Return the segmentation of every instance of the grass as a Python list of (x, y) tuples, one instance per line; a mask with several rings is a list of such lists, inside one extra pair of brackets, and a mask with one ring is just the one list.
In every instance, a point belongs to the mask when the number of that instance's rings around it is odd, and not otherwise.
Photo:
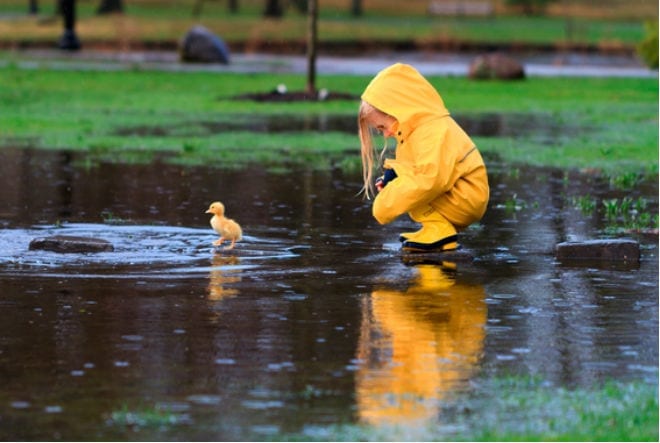
[[(358, 141), (355, 133), (296, 130), (291, 132), (259, 133), (248, 130), (214, 131), (207, 128), (215, 122), (257, 119), (270, 116), (343, 116), (350, 121), (356, 114), (358, 102), (351, 100), (310, 103), (258, 103), (231, 99), (237, 94), (269, 91), (282, 82), (291, 90), (304, 89), (304, 75), (283, 74), (181, 73), (141, 71), (83, 71), (41, 68), (27, 69), (20, 67), (20, 61), (7, 56), (7, 63), (0, 65), (0, 84), (12, 84), (11, 88), (0, 89), (0, 146), (17, 146), (85, 151), (102, 160), (150, 161), (156, 153), (167, 153), (168, 161), (190, 164), (211, 164), (223, 167), (239, 167), (253, 161), (276, 168), (298, 163), (319, 169), (332, 167), (359, 168)], [(552, 166), (570, 169), (597, 169), (612, 176), (614, 182), (658, 174), (658, 84), (656, 79), (596, 78), (532, 78), (519, 82), (477, 82), (455, 77), (432, 77), (431, 81), (439, 89), (453, 115), (476, 116), (485, 114), (524, 115), (541, 126), (540, 135), (532, 130), (504, 137), (472, 136), (485, 156), (509, 163)], [(334, 75), (318, 77), (318, 88), (360, 94), (370, 79), (366, 77)]]
[[(658, 441), (658, 387), (640, 382), (607, 382), (599, 386), (571, 389), (553, 386), (536, 377), (509, 377), (475, 381), (474, 392), (438, 406), (437, 417), (426, 423), (366, 425), (362, 424), (306, 425), (302, 431), (287, 434), (277, 433), (258, 436), (267, 441)], [(193, 417), (173, 414), (156, 408), (142, 407), (134, 410), (124, 406), (111, 414), (107, 424), (118, 430), (130, 428), (138, 439), (150, 439), (151, 434), (166, 435), (181, 426), (191, 424)], [(197, 427), (207, 427), (206, 423), (198, 422)], [(210, 433), (215, 425), (210, 425)]]
[(371, 426), (352, 424), (313, 428), (300, 434), (272, 437), (276, 439), (294, 441), (530, 441), (658, 441), (658, 387), (637, 383), (609, 382), (600, 387), (573, 389), (558, 388), (549, 386), (534, 378), (512, 377), (485, 381), (477, 388), (478, 396), (465, 398), (443, 408), (438, 413), (438, 421), (426, 425), (404, 426), (389, 425)]
[(124, 405), (121, 409), (111, 413), (108, 421), (110, 425), (121, 427), (148, 428), (164, 428), (182, 423), (188, 423), (188, 417), (175, 414), (156, 408), (143, 407), (135, 410), (129, 410), (128, 406)]
[[(427, 15), (428, 0), (414, 0), (406, 2), (405, 15), (401, 15), (401, 9), (398, 3), (391, 0), (376, 0), (364, 3), (364, 14), (360, 17), (351, 17), (347, 1), (328, 0), (320, 6), (319, 29), (319, 42), (371, 41), (382, 42), (415, 42), (419, 44), (460, 41), (474, 43), (507, 43), (541, 45), (563, 45), (567, 44), (588, 45), (614, 49), (631, 48), (644, 38), (643, 20), (657, 15), (657, 5), (646, 1), (639, 1), (631, 7), (629, 3), (609, 0), (607, 5), (584, 2), (569, 2), (577, 5), (555, 5), (546, 16), (521, 16), (506, 8), (503, 2), (495, 2), (497, 14), (489, 17), (440, 17)], [(200, 18), (192, 17), (194, 0), (136, 0), (126, 3), (124, 15), (99, 16), (95, 13), (98, 2), (78, 2), (76, 30), (84, 45), (104, 42), (122, 46), (138, 45), (144, 42), (175, 44), (193, 24), (199, 23), (219, 32), (230, 46), (244, 44), (249, 47), (264, 42), (299, 42), (305, 40), (306, 16), (289, 7), (283, 18), (276, 20), (265, 20), (262, 14), (264, 2), (260, 0), (241, 0), (238, 14), (228, 14), (226, 2), (206, 1)], [(53, 3), (41, 2), (40, 16), (34, 17), (26, 16), (27, 6), (25, 0), (4, 0), (3, 9), (12, 19), (0, 20), (0, 41), (10, 45), (26, 42), (56, 42), (62, 32), (60, 20), (51, 18), (54, 12)]]

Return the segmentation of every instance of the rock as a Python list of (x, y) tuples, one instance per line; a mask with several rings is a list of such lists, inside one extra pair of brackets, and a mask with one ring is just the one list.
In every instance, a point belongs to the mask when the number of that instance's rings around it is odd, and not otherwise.
[(185, 62), (218, 63), (229, 64), (230, 60), (230, 53), (228, 48), (222, 39), (214, 34), (206, 28), (198, 25), (190, 29), (181, 41), (180, 48), (180, 59)]
[(113, 244), (105, 240), (96, 238), (72, 236), (58, 235), (33, 239), (30, 243), (29, 250), (46, 250), (61, 253), (86, 253), (109, 252), (114, 250)]
[(468, 77), (472, 79), (501, 79), (508, 80), (525, 78), (525, 74), (523, 65), (512, 57), (497, 53), (487, 54), (476, 57), (470, 65), (468, 73)]
[(630, 239), (605, 239), (601, 240), (591, 240), (576, 242), (567, 242), (556, 244), (556, 257), (558, 261), (571, 261), (582, 260), (616, 262), (627, 262), (629, 263), (638, 262), (640, 258), (640, 247), (637, 241)]

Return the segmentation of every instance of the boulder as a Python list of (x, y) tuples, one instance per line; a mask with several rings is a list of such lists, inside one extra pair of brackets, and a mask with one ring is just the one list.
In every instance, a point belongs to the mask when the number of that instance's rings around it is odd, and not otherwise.
[(183, 38), (180, 44), (180, 60), (186, 62), (213, 63), (229, 64), (230, 60), (230, 53), (228, 48), (222, 39), (214, 34), (206, 28), (198, 25), (190, 29)]
[(57, 235), (53, 236), (32, 239), (29, 245), (29, 250), (46, 250), (61, 253), (86, 253), (109, 252), (114, 250), (113, 244), (103, 239), (88, 237)]
[(618, 262), (635, 263), (640, 260), (640, 247), (637, 241), (630, 239), (604, 239), (600, 240), (591, 240), (575, 242), (567, 242), (556, 244), (556, 257), (559, 262), (586, 260), (604, 262)]
[(525, 78), (525, 74), (523, 65), (515, 59), (507, 55), (496, 53), (477, 56), (470, 65), (468, 73), (468, 77), (472, 79), (501, 79), (506, 80), (521, 79)]

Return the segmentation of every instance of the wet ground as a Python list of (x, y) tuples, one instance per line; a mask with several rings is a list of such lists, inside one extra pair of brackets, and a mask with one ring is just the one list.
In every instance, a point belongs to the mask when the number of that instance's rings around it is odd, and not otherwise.
[[(83, 154), (7, 149), (0, 150), (0, 310), (3, 320), (0, 326), (0, 440), (88, 440), (109, 439), (188, 440), (270, 440), (279, 433), (311, 432), (339, 423), (392, 424), (415, 427), (423, 420), (446, 422), (441, 409), (465, 393), (479, 394), (476, 380), (517, 374), (536, 376), (557, 387), (589, 387), (608, 379), (642, 380), (656, 387), (658, 372), (658, 235), (628, 234), (642, 243), (642, 262), (623, 266), (595, 263), (560, 265), (552, 253), (558, 241), (603, 238), (609, 227), (600, 207), (588, 215), (570, 203), (579, 197), (648, 199), (648, 212), (658, 214), (658, 182), (638, 183), (632, 191), (614, 191), (605, 180), (557, 170), (526, 168), (504, 170), (494, 159), (489, 162), (492, 198), (483, 222), (463, 233), (461, 242), (474, 259), (454, 263), (407, 260), (398, 250), (397, 235), (414, 227), (405, 217), (384, 228), (371, 219), (370, 204), (355, 196), (360, 187), (359, 177), (338, 170), (325, 172), (299, 170), (280, 175), (255, 168), (238, 171), (171, 165), (165, 159), (146, 165), (100, 163), (90, 167)], [(59, 234), (108, 239), (115, 247), (113, 252), (74, 255), (27, 250), (31, 238)], [(229, 216), (241, 222), (246, 238), (232, 251), (215, 250), (206, 208), (213, 200), (223, 200)], [(149, 427), (149, 413), (168, 422)]]

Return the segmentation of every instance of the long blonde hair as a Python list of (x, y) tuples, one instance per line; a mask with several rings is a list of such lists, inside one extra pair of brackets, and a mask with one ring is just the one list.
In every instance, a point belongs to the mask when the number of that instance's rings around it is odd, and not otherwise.
[(387, 139), (385, 139), (384, 146), (379, 154), (374, 148), (372, 132), (368, 122), (368, 117), (374, 113), (383, 113), (362, 99), (360, 105), (358, 115), (358, 133), (361, 145), (362, 170), (363, 180), (363, 186), (359, 193), (362, 193), (366, 199), (371, 199), (375, 194), (373, 179), (374, 169), (380, 166), (387, 147)]

